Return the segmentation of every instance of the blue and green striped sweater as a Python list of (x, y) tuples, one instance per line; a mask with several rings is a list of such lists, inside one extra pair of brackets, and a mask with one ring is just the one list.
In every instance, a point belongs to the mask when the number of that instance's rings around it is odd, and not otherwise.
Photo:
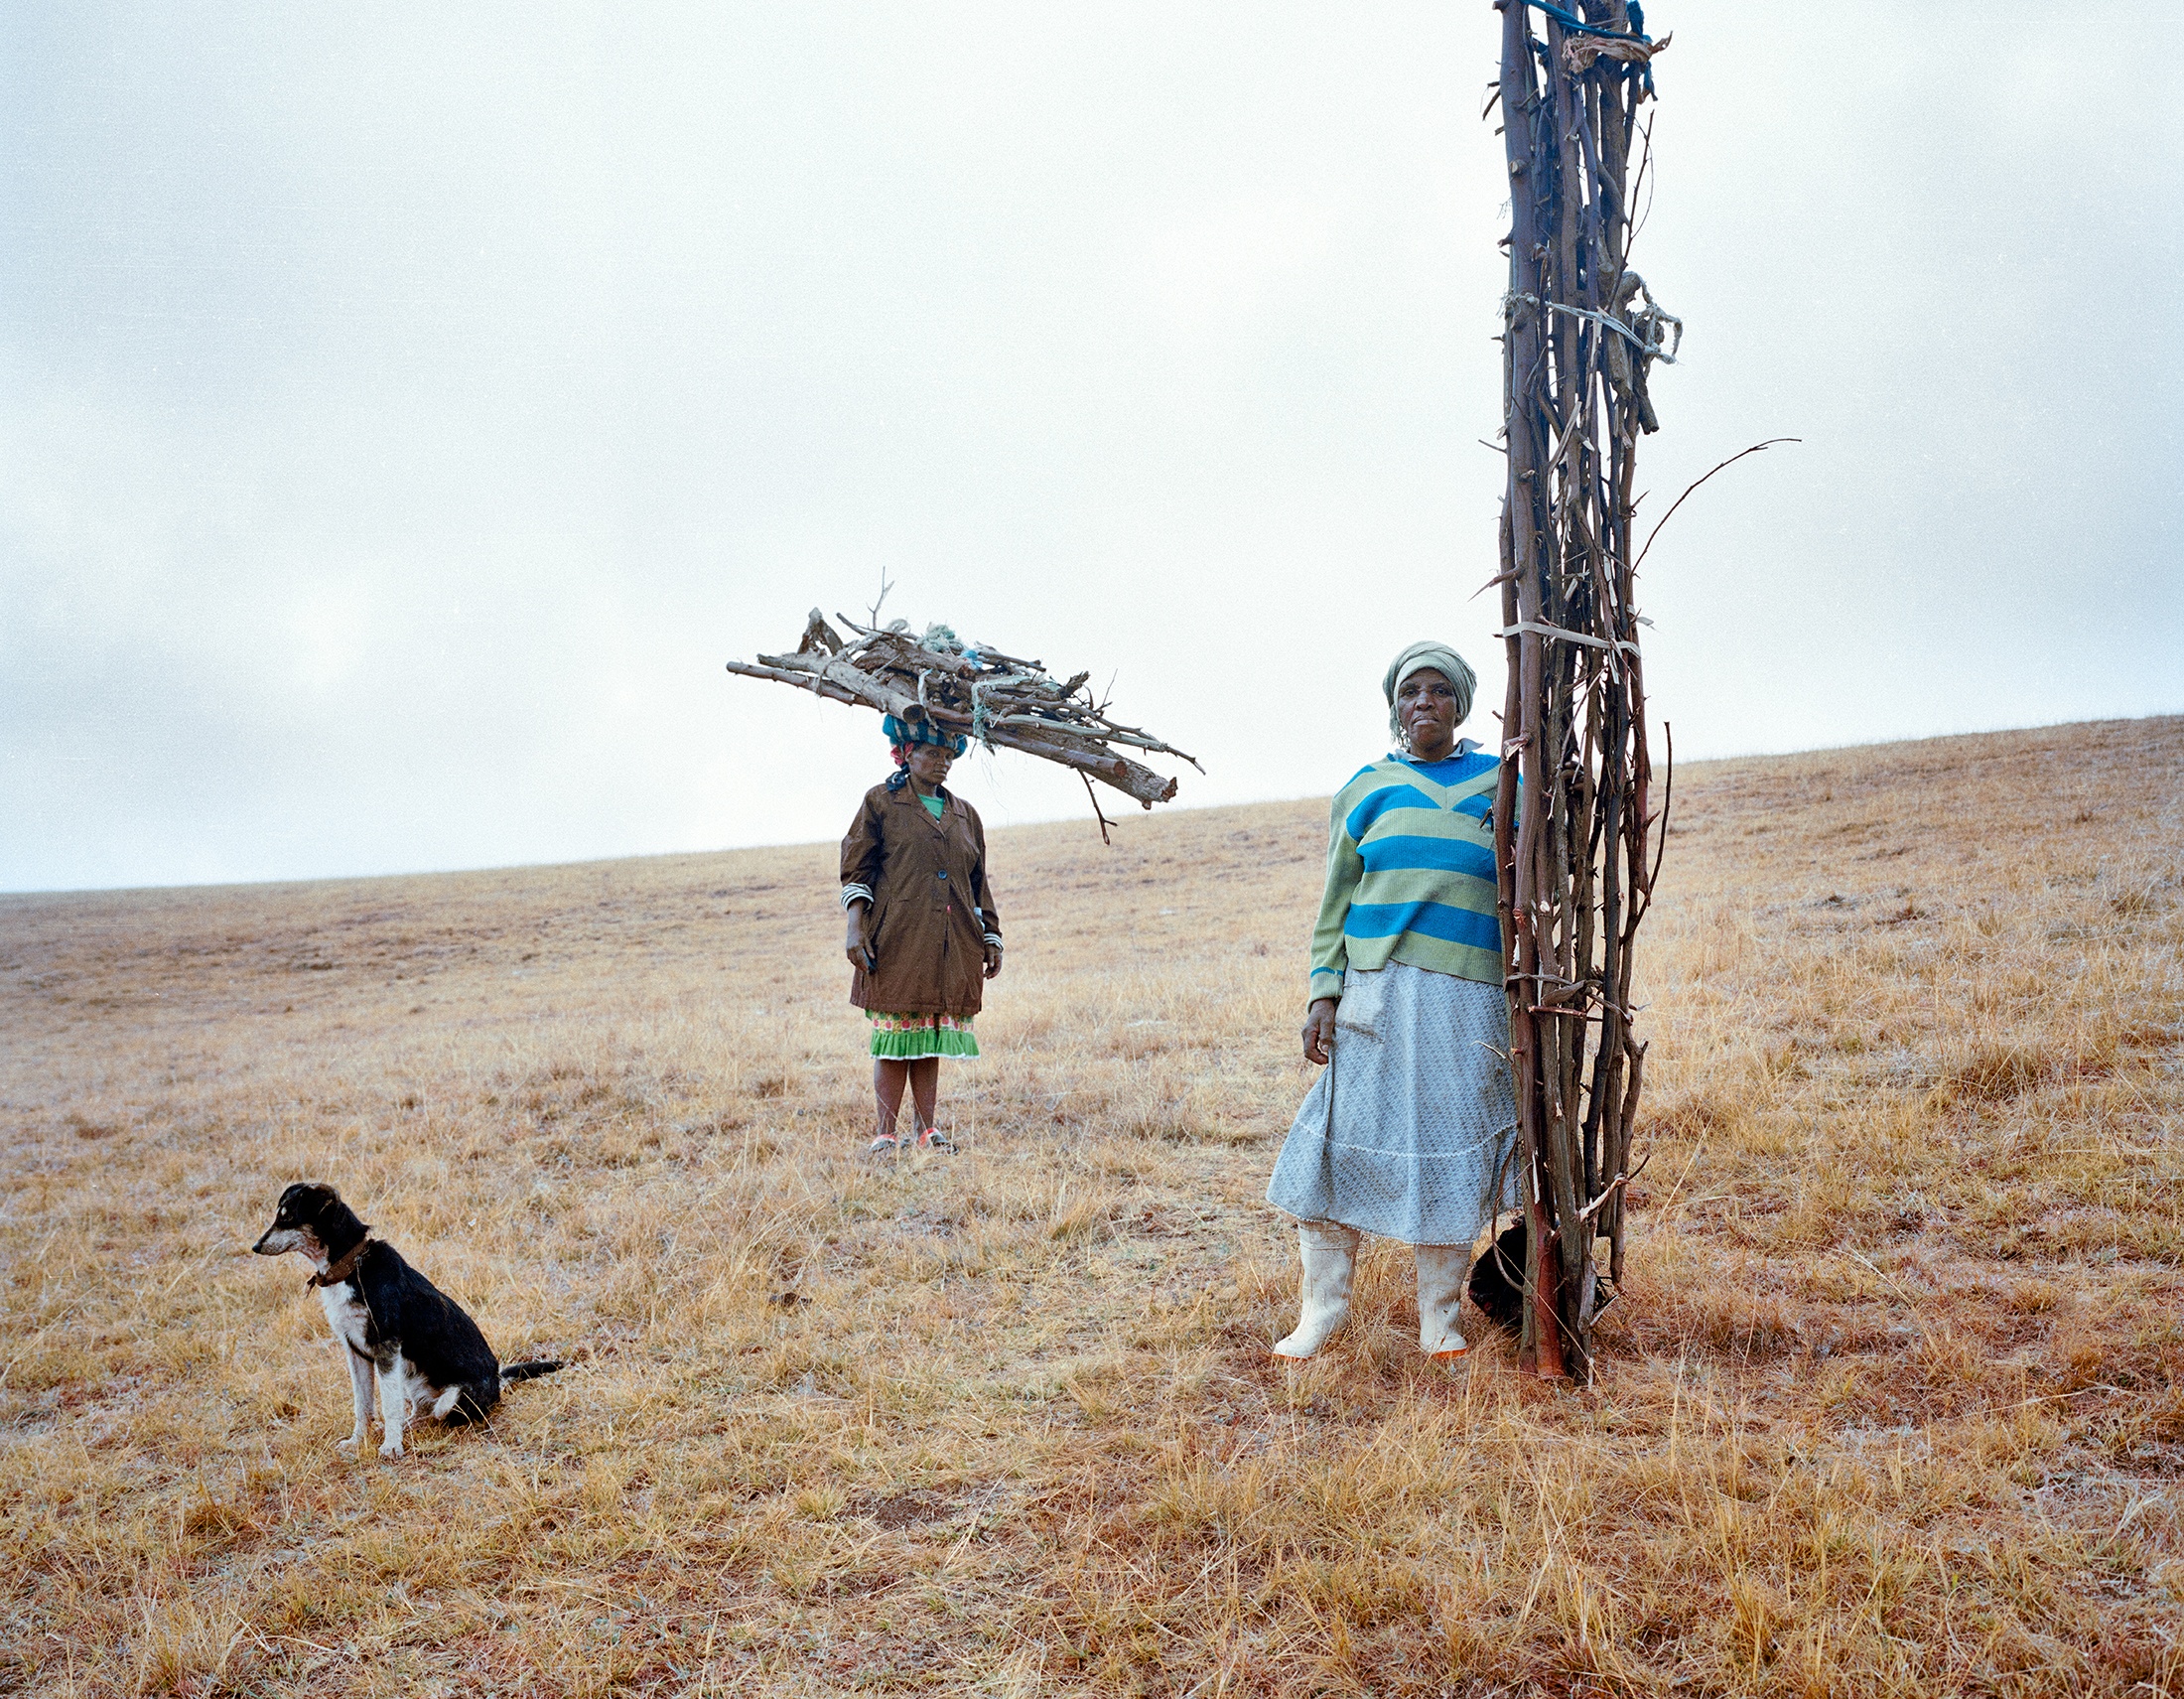
[(1311, 948), (1310, 998), (1340, 997), (1343, 968), (1377, 969), (1394, 960), (1453, 976), (1498, 985), (1504, 977), (1492, 841), (1488, 817), (1499, 778), (1499, 761), (1466, 740), (1443, 761), (1425, 765), (1390, 756), (1361, 769), (1333, 799), (1324, 895)]

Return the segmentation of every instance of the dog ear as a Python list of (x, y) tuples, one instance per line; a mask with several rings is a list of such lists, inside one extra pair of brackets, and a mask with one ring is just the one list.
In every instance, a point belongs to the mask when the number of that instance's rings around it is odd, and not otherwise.
[(318, 1182), (297, 1182), (285, 1188), (276, 1205), (276, 1218), (308, 1219), (323, 1213), (326, 1209), (341, 1203), (339, 1194), (332, 1186)]

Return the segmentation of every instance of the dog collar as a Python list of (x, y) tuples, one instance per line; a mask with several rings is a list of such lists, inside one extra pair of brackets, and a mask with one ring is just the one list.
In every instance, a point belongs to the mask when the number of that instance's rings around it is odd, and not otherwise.
[(322, 1273), (316, 1273), (307, 1278), (307, 1290), (335, 1286), (347, 1280), (364, 1254), (376, 1241), (367, 1235), (337, 1261), (333, 1263)]

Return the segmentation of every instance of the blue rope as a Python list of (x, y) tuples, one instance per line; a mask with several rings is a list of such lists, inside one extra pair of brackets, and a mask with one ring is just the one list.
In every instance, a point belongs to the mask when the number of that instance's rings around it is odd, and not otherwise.
[[(1618, 32), (1590, 24), (1548, 0), (1524, 0), (1529, 5), (1561, 24), (1567, 30), (1612, 41), (1632, 41), (1651, 47), (1651, 38), (1644, 33), (1643, 12), (1635, 0), (1627, 8), (1634, 29), (1628, 33)], [(1639, 66), (1639, 72), (1648, 94), (1655, 92), (1649, 63)]]
[(1629, 8), (1638, 27), (1631, 33), (1619, 32), (1592, 25), (1547, 0), (1526, 0), (1536, 9), (1553, 18), (1567, 29), (1593, 36), (1612, 40), (1635, 41), (1651, 46), (1650, 39), (1643, 34), (1642, 14), (1636, 6)]

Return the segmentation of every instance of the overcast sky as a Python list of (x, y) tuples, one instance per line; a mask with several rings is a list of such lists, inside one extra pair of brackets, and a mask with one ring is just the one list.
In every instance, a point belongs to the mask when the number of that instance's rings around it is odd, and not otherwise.
[[(1117, 709), (1202, 757), (1185, 804), (1325, 793), (1385, 746), (1380, 670), (1414, 637), (1452, 637), (1498, 704), (1494, 540), (1504, 206), (1500, 142), (1478, 117), (1499, 40), (1489, 4), (803, 5), (0, 4), (0, 890), (242, 880), (527, 862), (834, 837), (887, 763), (874, 717), (725, 674), (725, 658), (792, 645), (809, 606), (860, 611), (889, 575), (889, 611), (1114, 680)], [(2184, 709), (2184, 208), (2164, 7), (1852, 4), (1817, 9), (1657, 0), (1656, 190), (1633, 261), (1689, 331), (1641, 463), (1655, 512), (1713, 462), (1764, 436), (1802, 437), (1714, 479), (1663, 534), (1642, 579), (1653, 695), (1686, 758)], [(964, 762), (956, 782), (993, 824), (1085, 811), (1077, 780), (1007, 754)]]

